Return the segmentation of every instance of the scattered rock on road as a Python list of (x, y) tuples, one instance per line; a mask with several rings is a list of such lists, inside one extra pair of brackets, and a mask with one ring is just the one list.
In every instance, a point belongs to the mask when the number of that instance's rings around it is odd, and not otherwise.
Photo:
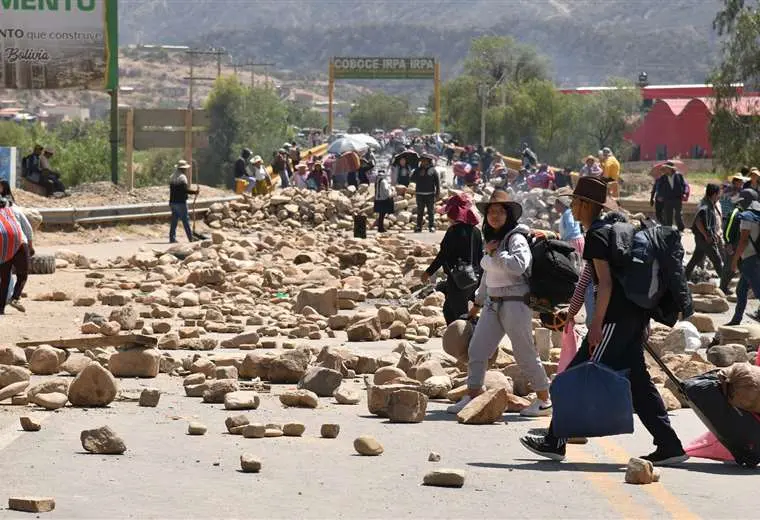
[(204, 435), (207, 431), (207, 427), (201, 423), (197, 422), (191, 422), (188, 426), (188, 435), (196, 436), (200, 436)]
[(105, 426), (91, 430), (85, 430), (81, 432), (80, 439), (83, 447), (86, 451), (97, 454), (123, 454), (127, 449), (123, 440), (107, 426)]
[(362, 436), (355, 439), (353, 444), (355, 449), (360, 455), (369, 456), (378, 456), (384, 452), (384, 448), (374, 437), (368, 436)]
[(426, 474), (423, 479), (423, 485), (429, 486), (461, 488), (464, 484), (466, 475), (465, 471), (456, 469), (442, 469), (432, 471)]
[(24, 392), (29, 386), (29, 381), (17, 381), (19, 382), (12, 383), (0, 389), (0, 401), (6, 400)]
[(491, 424), (501, 420), (508, 403), (508, 394), (506, 389), (502, 388), (495, 390), (488, 390), (471, 401), (457, 414), (458, 422), (464, 424)]
[(147, 388), (142, 390), (139, 401), (139, 406), (144, 407), (155, 407), (158, 405), (161, 395), (161, 391), (157, 389), (151, 388)]
[(262, 465), (259, 459), (253, 455), (248, 453), (243, 453), (240, 457), (241, 470), (246, 473), (258, 473), (261, 469)]
[(299, 422), (294, 422), (292, 423), (287, 423), (283, 426), (282, 431), (285, 436), (294, 437), (298, 437), (302, 436), (306, 428), (304, 424)]
[(430, 452), (428, 459), (429, 462), (440, 462), (441, 458), (440, 454), (436, 452)]
[(655, 472), (655, 469), (650, 461), (634, 457), (629, 460), (625, 476), (625, 482), (631, 484), (650, 484), (659, 481), (659, 472)]
[(20, 423), (23, 430), (29, 432), (36, 432), (41, 430), (41, 424), (37, 421), (32, 418), (27, 416), (22, 416), (24, 417), (20, 417)]
[(258, 408), (260, 404), (260, 397), (256, 392), (250, 391), (236, 391), (227, 393), (224, 397), (224, 405), (226, 410), (254, 410)]
[(64, 407), (68, 400), (68, 396), (65, 394), (57, 392), (52, 392), (48, 393), (40, 393), (35, 395), (32, 402), (37, 405), (48, 410), (56, 410)]
[(8, 501), (8, 509), (17, 511), (33, 513), (41, 513), (53, 511), (55, 507), (55, 499), (51, 497), (10, 497)]
[(328, 438), (330, 439), (335, 438), (339, 435), (340, 429), (340, 425), (327, 423), (321, 425), (320, 433), (323, 438)]
[(303, 389), (287, 391), (280, 396), (280, 400), (283, 405), (291, 407), (317, 408), (319, 403), (318, 396), (313, 392)]
[(347, 405), (354, 405), (358, 404), (361, 400), (359, 393), (346, 386), (340, 386), (333, 394), (335, 399), (338, 404)]
[(316, 366), (309, 369), (298, 383), (298, 387), (303, 389), (310, 390), (320, 397), (330, 397), (341, 384), (343, 377), (339, 371), (323, 367)]
[(68, 390), (68, 400), (73, 406), (82, 407), (101, 407), (106, 406), (111, 403), (115, 399), (118, 392), (118, 388), (116, 380), (112, 374), (98, 363), (90, 363), (75, 377)]
[(388, 403), (387, 411), (390, 421), (394, 423), (421, 423), (424, 419), (428, 402), (428, 397), (422, 393), (414, 390), (402, 389), (391, 393)]

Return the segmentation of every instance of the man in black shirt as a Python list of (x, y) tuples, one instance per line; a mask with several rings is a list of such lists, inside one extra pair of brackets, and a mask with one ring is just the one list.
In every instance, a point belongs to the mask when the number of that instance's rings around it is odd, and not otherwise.
[(706, 187), (705, 197), (701, 201), (691, 229), (695, 239), (695, 249), (691, 259), (687, 264), (685, 273), (688, 281), (691, 277), (694, 268), (702, 263), (707, 256), (710, 260), (719, 277), (723, 272), (723, 265), (721, 255), (721, 222), (717, 213), (716, 205), (720, 195), (720, 186), (711, 182)]
[(170, 206), (171, 210), (170, 239), (170, 243), (176, 243), (176, 230), (178, 222), (181, 220), (189, 242), (193, 242), (193, 234), (190, 226), (188, 208), (187, 206), (188, 194), (199, 194), (199, 189), (193, 190), (189, 188), (187, 174), (190, 169), (190, 164), (184, 160), (180, 160), (175, 167), (175, 171), (170, 179)]
[(249, 174), (247, 169), (252, 152), (246, 148), (242, 150), (240, 157), (236, 161), (234, 167), (234, 179), (243, 178), (248, 178)]
[[(568, 368), (588, 361), (592, 356), (613, 370), (628, 370), (634, 409), (641, 421), (653, 437), (656, 449), (652, 454), (641, 457), (657, 465), (670, 465), (682, 462), (688, 458), (679, 439), (671, 426), (662, 398), (651, 380), (645, 362), (643, 348), (650, 319), (650, 312), (635, 305), (626, 298), (622, 288), (612, 275), (610, 267), (612, 233), (610, 225), (604, 223), (600, 218), (603, 207), (609, 210), (617, 209), (615, 201), (607, 198), (607, 187), (603, 180), (589, 177), (579, 179), (573, 194), (574, 199), (572, 209), (575, 217), (587, 230), (583, 258), (593, 263), (595, 284), (597, 288), (595, 311), (589, 332), (577, 354)], [(566, 439), (556, 438), (551, 424), (547, 436), (524, 436), (520, 443), (534, 453), (559, 462), (565, 458)]]
[(428, 227), (430, 232), (435, 232), (435, 202), (440, 194), (440, 181), (438, 173), (433, 163), (433, 158), (426, 154), (421, 157), (419, 166), (412, 175), (410, 181), (416, 184), (415, 188), (417, 209), (417, 221), (415, 231), (421, 233), (425, 211), (428, 215)]

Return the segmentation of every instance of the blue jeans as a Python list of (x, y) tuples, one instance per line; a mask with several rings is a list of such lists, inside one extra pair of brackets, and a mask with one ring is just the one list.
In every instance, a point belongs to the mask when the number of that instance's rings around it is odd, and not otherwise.
[(760, 258), (757, 254), (747, 259), (742, 260), (739, 269), (741, 276), (737, 286), (737, 301), (734, 315), (731, 321), (735, 323), (741, 322), (746, 308), (749, 288), (751, 287), (756, 298), (760, 296)]
[(185, 231), (189, 241), (193, 240), (192, 230), (191, 229), (189, 219), (188, 208), (186, 203), (170, 203), (171, 213), (171, 220), (169, 236), (171, 242), (176, 242), (176, 232), (178, 221), (181, 220)]

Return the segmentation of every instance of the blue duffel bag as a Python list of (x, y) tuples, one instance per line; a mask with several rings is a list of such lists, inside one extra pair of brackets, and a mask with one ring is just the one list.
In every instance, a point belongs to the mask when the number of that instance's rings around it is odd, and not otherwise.
[(629, 381), (623, 372), (617, 372), (595, 361), (590, 361), (570, 368), (556, 376), (550, 387), (553, 408), (552, 423), (554, 435), (561, 438), (576, 437), (599, 437), (633, 433), (634, 429), (632, 396)]

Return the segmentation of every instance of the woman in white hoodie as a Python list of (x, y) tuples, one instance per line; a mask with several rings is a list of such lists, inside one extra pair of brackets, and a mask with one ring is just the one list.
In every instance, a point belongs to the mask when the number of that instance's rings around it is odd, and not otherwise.
[(533, 342), (532, 325), (532, 312), (527, 303), (529, 292), (528, 278), (532, 261), (531, 251), (526, 236), (530, 228), (518, 223), (523, 210), (519, 204), (511, 200), (506, 191), (496, 190), (488, 201), (477, 205), (486, 218), (483, 229), (485, 254), (481, 262), (484, 273), (470, 315), (473, 319), (482, 308), (482, 311), (471, 340), (468, 352), (468, 395), (447, 409), (451, 413), (458, 413), (473, 399), (483, 392), (483, 384), (489, 361), (506, 333), (509, 338), (516, 361), (536, 392), (538, 398), (520, 414), (529, 417), (550, 416), (552, 411), (549, 393), (549, 381)]

